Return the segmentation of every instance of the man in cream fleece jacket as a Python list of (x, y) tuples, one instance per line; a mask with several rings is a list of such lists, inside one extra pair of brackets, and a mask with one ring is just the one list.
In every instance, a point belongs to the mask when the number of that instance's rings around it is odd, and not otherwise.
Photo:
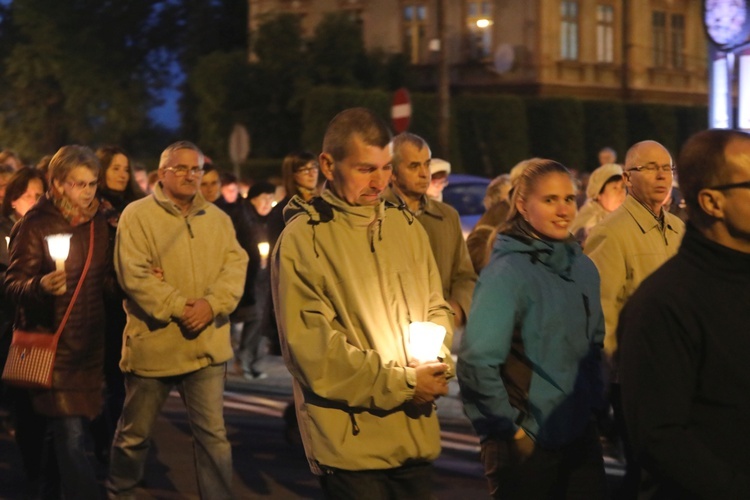
[(185, 404), (193, 432), (196, 473), (201, 498), (220, 499), (232, 498), (231, 485), (232, 472), (231, 451), (223, 421), (223, 389), (227, 362), (233, 355), (229, 337), (229, 315), (235, 308), (242, 294), (248, 257), (238, 244), (230, 218), (198, 192), (203, 169), (203, 154), (194, 144), (183, 141), (170, 145), (162, 154), (159, 169), (159, 180), (153, 194), (129, 205), (119, 220), (114, 260), (119, 282), (126, 295), (127, 324), (124, 332), (121, 368), (125, 374), (126, 400), (113, 445), (107, 487), (110, 498), (135, 498), (136, 487), (141, 480), (153, 425), (171, 389), (176, 386)]

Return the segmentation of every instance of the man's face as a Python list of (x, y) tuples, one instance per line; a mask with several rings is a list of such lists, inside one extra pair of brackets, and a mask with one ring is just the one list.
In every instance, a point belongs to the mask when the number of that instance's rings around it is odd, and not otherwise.
[[(658, 143), (649, 142), (641, 145), (635, 158), (635, 164), (625, 166), (625, 179), (629, 192), (639, 200), (651, 208), (655, 213), (659, 213), (661, 207), (670, 195), (673, 178), (673, 174), (662, 170), (663, 165), (672, 165), (672, 158), (668, 151)], [(660, 167), (653, 171), (643, 170), (639, 171), (631, 170), (636, 167), (650, 165)]]
[[(159, 169), (159, 178), (162, 184), (165, 195), (174, 201), (187, 202), (191, 201), (197, 192), (202, 174), (203, 173), (193, 174), (191, 169), (197, 169), (202, 168), (199, 162), (199, 156), (197, 152), (190, 149), (180, 149), (172, 152), (168, 162), (164, 168)], [(170, 169), (179, 166), (187, 167), (187, 171), (184, 176), (180, 176)]]
[(227, 203), (235, 203), (239, 196), (239, 189), (238, 184), (233, 182), (233, 183), (226, 184), (221, 186), (221, 194), (224, 199)]
[(394, 187), (404, 196), (413, 200), (421, 199), (427, 192), (431, 182), (430, 169), (431, 153), (429, 148), (425, 146), (420, 150), (414, 145), (410, 143), (404, 143), (400, 149), (400, 163), (396, 165), (392, 175), (392, 182)]
[(140, 188), (144, 193), (149, 193), (148, 177), (148, 173), (143, 170), (135, 170), (134, 173), (134, 178), (136, 182)]
[(202, 177), (200, 184), (200, 188), (203, 195), (206, 200), (213, 203), (218, 199), (221, 194), (221, 185), (218, 171), (214, 170), (205, 173)]
[(603, 150), (598, 153), (598, 158), (600, 166), (607, 164), (615, 163), (616, 159), (616, 155), (612, 151), (608, 150)]
[(265, 216), (269, 214), (273, 207), (274, 195), (273, 193), (261, 193), (261, 194), (251, 199), (250, 201), (260, 216)]
[[(724, 223), (730, 238), (729, 246), (735, 249), (750, 254), (750, 188), (744, 187), (737, 187), (730, 189), (722, 190)], [(750, 140), (740, 140), (732, 140), (725, 149), (725, 156), (731, 176), (726, 184), (732, 184), (750, 181)]]
[(391, 177), (392, 171), (392, 147), (390, 143), (384, 148), (365, 144), (358, 136), (353, 136), (349, 142), (346, 157), (335, 163), (331, 154), (325, 153), (320, 154), (320, 163), (324, 175), (331, 184), (331, 188), (338, 196), (351, 205), (360, 206), (374, 206), (380, 202), (380, 195), (387, 185)]

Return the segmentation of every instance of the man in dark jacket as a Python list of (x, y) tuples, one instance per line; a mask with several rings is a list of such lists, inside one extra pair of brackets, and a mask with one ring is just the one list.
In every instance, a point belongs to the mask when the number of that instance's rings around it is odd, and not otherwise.
[(628, 302), (620, 317), (618, 331), (621, 342), (621, 376), (622, 399), (627, 427), (642, 468), (641, 498), (678, 499), (707, 498), (750, 498), (750, 377), (749, 360), (750, 288), (750, 135), (739, 131), (710, 130), (695, 134), (684, 146), (677, 164), (680, 182), (687, 204), (690, 222), (678, 253), (643, 282)]

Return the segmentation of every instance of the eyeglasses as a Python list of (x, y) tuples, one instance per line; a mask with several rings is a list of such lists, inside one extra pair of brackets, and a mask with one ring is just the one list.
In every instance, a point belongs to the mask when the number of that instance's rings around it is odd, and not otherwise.
[(66, 181), (66, 184), (76, 189), (82, 190), (86, 188), (96, 189), (98, 181), (85, 182), (86, 181)]
[(174, 175), (178, 177), (182, 177), (186, 176), (188, 172), (192, 175), (195, 176), (201, 175), (203, 172), (203, 168), (197, 166), (189, 167), (185, 165), (178, 165), (176, 166), (164, 167), (165, 170), (171, 171)]
[(654, 173), (660, 171), (663, 173), (673, 173), (676, 167), (672, 164), (667, 164), (659, 165), (653, 162), (650, 162), (642, 166), (636, 166), (627, 170), (629, 172), (633, 171), (642, 172)]
[(306, 174), (312, 173), (316, 173), (319, 171), (319, 167), (315, 166), (312, 166), (308, 167), (303, 167), (297, 170), (295, 173)]
[(718, 190), (723, 191), (737, 188), (741, 188), (750, 189), (750, 181), (745, 181), (743, 182), (735, 183), (716, 186), (709, 187), (708, 189)]

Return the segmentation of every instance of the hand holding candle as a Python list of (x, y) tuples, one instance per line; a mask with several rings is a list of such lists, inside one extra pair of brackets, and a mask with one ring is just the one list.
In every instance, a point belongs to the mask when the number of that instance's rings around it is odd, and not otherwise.
[[(62, 272), (64, 277), (65, 263), (69, 253), (71, 234), (56, 234), (45, 237), (49, 249), (50, 255), (55, 262), (57, 272)], [(52, 293), (56, 295), (61, 295), (67, 290), (64, 278), (61, 285), (55, 289), (52, 285), (59, 282), (59, 278), (48, 278), (54, 274), (53, 272), (46, 276), (47, 280), (45, 289), (49, 288), (53, 289)]]
[(446, 334), (446, 330), (443, 326), (430, 322), (412, 322), (409, 326), (409, 345), (411, 357), (421, 363), (437, 360)]
[(270, 246), (268, 242), (262, 242), (258, 244), (258, 248), (261, 258), (261, 268), (264, 269), (267, 267), (267, 261), (270, 250)]

